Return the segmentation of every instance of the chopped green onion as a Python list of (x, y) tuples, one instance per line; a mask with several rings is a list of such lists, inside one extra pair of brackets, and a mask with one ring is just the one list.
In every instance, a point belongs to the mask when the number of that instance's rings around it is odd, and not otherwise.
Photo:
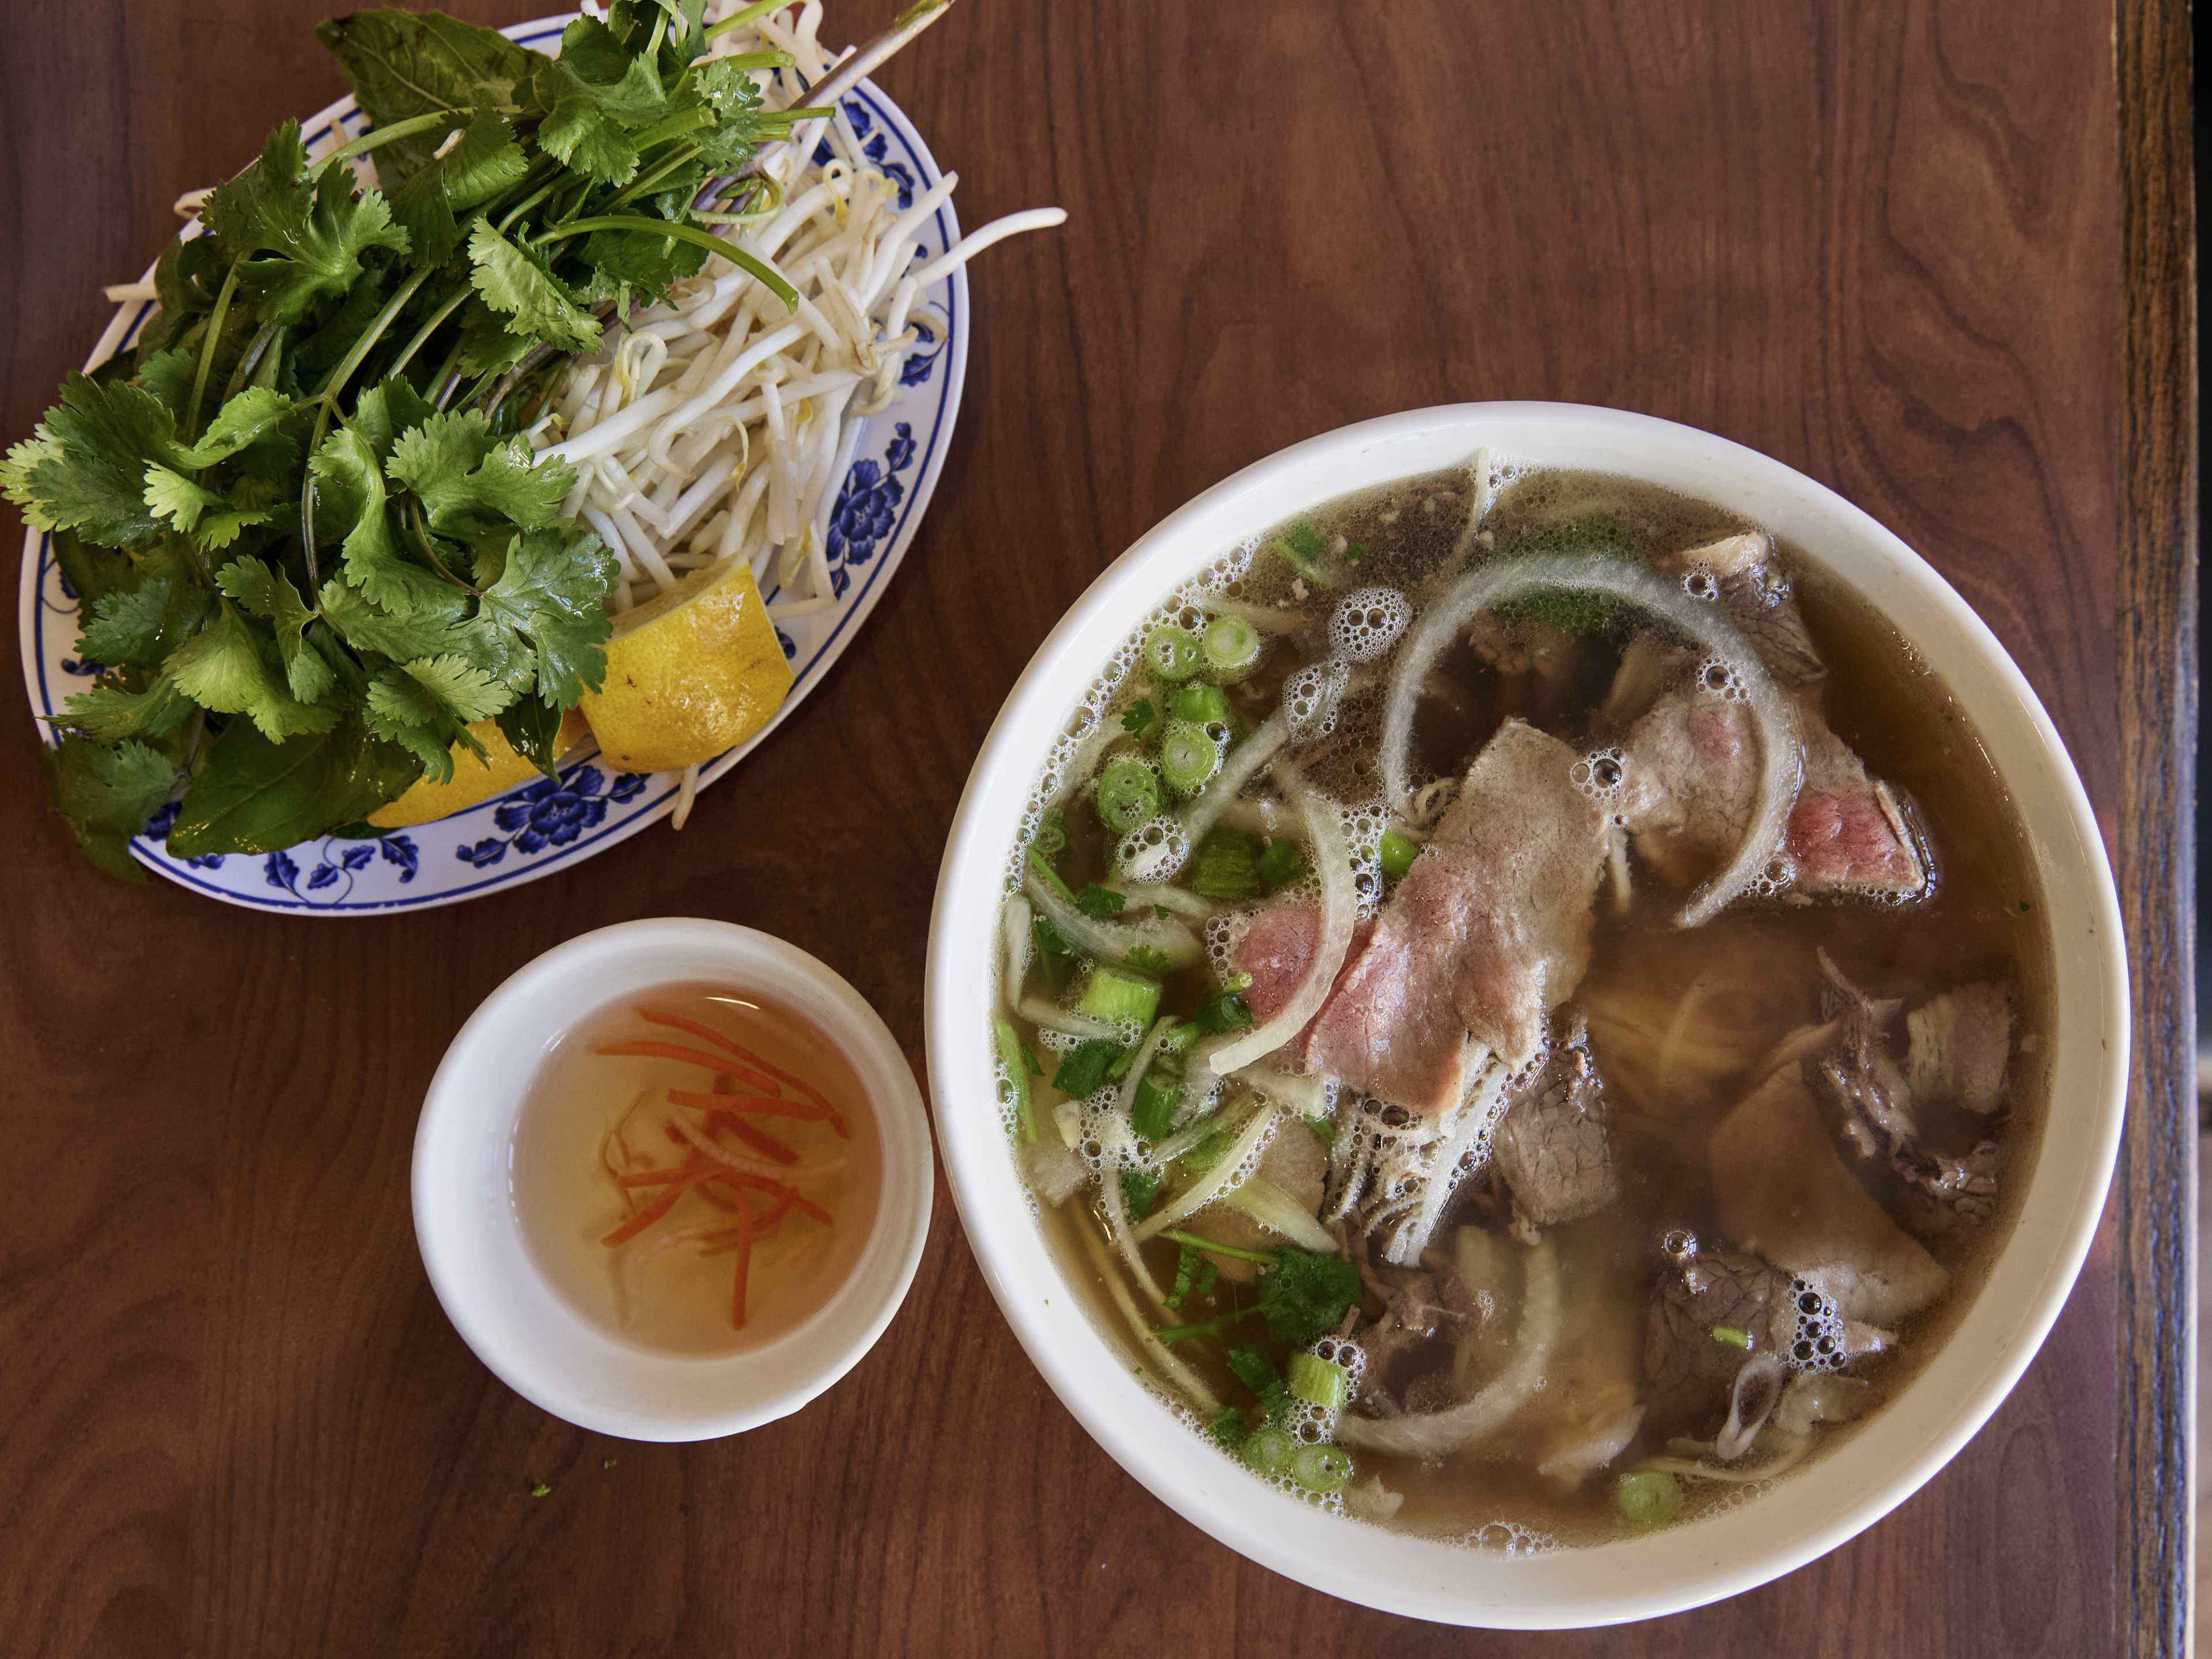
[(1185, 1079), (1182, 1064), (1162, 1053), (1157, 1055), (1139, 1083), (1131, 1107), (1131, 1124), (1136, 1133), (1147, 1141), (1161, 1140), (1168, 1135), (1181, 1106)]
[(1334, 1444), (1304, 1445), (1295, 1453), (1290, 1470), (1297, 1485), (1310, 1492), (1324, 1496), (1337, 1492), (1350, 1480), (1353, 1464), (1348, 1453)]
[(1212, 620), (1201, 638), (1201, 649), (1209, 670), (1225, 679), (1239, 678), (1256, 663), (1261, 649), (1261, 638), (1255, 624), (1242, 617), (1223, 616)]
[(1241, 831), (1218, 828), (1209, 832), (1200, 842), (1194, 854), (1191, 890), (1205, 898), (1238, 903), (1258, 896), (1261, 890), (1261, 853), (1257, 838)]
[(1169, 724), (1162, 738), (1159, 758), (1161, 775), (1170, 788), (1182, 794), (1194, 793), (1213, 776), (1221, 764), (1221, 746), (1203, 726), (1180, 721)]
[(1682, 1509), (1683, 1495), (1676, 1478), (1668, 1471), (1648, 1469), (1620, 1476), (1616, 1487), (1615, 1505), (1626, 1521), (1639, 1528), (1656, 1528), (1674, 1520)]
[(1258, 862), (1258, 873), (1271, 892), (1296, 881), (1304, 872), (1305, 866), (1303, 848), (1296, 841), (1287, 838), (1278, 838), (1268, 842)]
[(1723, 1324), (1717, 1324), (1711, 1328), (1711, 1334), (1717, 1343), (1747, 1351), (1752, 1347), (1752, 1340), (1748, 1333), (1738, 1328)]
[(1036, 1135), (1031, 1104), (1029, 1073), (1024, 1065), (1024, 1047), (1012, 1023), (1000, 1018), (994, 1022), (998, 1057), (1004, 1077), (1001, 1099), (1015, 1111), (1018, 1139), (1023, 1145), (1033, 1142)]
[(1054, 1087), (1072, 1098), (1084, 1099), (1097, 1092), (1106, 1080), (1108, 1072), (1122, 1050), (1121, 1045), (1106, 1039), (1087, 1039), (1064, 1054), (1052, 1082)]
[(1302, 1121), (1321, 1144), (1324, 1151), (1333, 1152), (1337, 1137), (1337, 1127), (1334, 1118), (1300, 1118)]
[(1402, 878), (1413, 863), (1420, 850), (1419, 845), (1394, 830), (1385, 830), (1377, 847), (1381, 869), (1386, 878), (1394, 881)]
[(1231, 716), (1225, 695), (1218, 685), (1193, 684), (1176, 688), (1170, 700), (1170, 713), (1177, 719), (1198, 724), (1226, 723)]
[(1198, 672), (1203, 659), (1199, 640), (1186, 629), (1168, 623), (1152, 629), (1143, 647), (1143, 660), (1157, 678), (1170, 683), (1184, 681)]
[(1299, 1449), (1296, 1442), (1287, 1431), (1271, 1425), (1254, 1432), (1246, 1442), (1243, 1449), (1246, 1462), (1255, 1471), (1263, 1474), (1279, 1474), (1290, 1470)]
[(1078, 1005), (1079, 1013), (1109, 1024), (1131, 1024), (1148, 1029), (1156, 1015), (1163, 988), (1159, 981), (1100, 963), (1093, 967)]
[(1329, 1411), (1341, 1410), (1349, 1397), (1350, 1373), (1345, 1365), (1312, 1352), (1300, 1352), (1290, 1356), (1285, 1374), (1290, 1392), (1302, 1401)]
[(1186, 1023), (1175, 1025), (1163, 1036), (1159, 1052), (1164, 1056), (1177, 1056), (1184, 1054), (1193, 1046), (1198, 1034), (1195, 1028)]
[(1101, 822), (1117, 835), (1128, 835), (1158, 815), (1160, 804), (1160, 784), (1151, 766), (1137, 756), (1124, 754), (1110, 758), (1099, 773), (1095, 804)]
[[(1279, 1253), (1261, 1251), (1224, 1243), (1178, 1229), (1164, 1230), (1161, 1236), (1180, 1244), (1184, 1244), (1218, 1256), (1272, 1267), (1278, 1265)], [(1213, 1155), (1218, 1158), (1219, 1153), (1218, 1149)]]
[(1048, 866), (1065, 853), (1066, 842), (1062, 810), (1056, 807), (1044, 817), (1032, 840), (1030, 852), (1044, 860)]

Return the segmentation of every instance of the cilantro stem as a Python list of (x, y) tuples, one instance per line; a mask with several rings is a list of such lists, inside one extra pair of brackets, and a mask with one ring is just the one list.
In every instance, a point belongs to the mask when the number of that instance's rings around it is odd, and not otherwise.
[(482, 590), (459, 578), (447, 567), (437, 551), (434, 541), (429, 532), (424, 509), (419, 499), (410, 497), (402, 515), (403, 522), (415, 544), (442, 577), (478, 598), (482, 598)]
[[(716, 123), (718, 118), (712, 107), (700, 106), (672, 115), (638, 133), (631, 141), (636, 150), (642, 152), (670, 140)], [(787, 54), (774, 54), (787, 64), (793, 61)]]
[(283, 325), (272, 321), (264, 323), (246, 348), (225, 388), (223, 401), (227, 402), (245, 387), (271, 342), (282, 332)]
[(784, 301), (787, 310), (796, 310), (799, 297), (795, 289), (770, 265), (726, 240), (696, 227), (632, 215), (606, 215), (589, 217), (551, 228), (536, 239), (541, 243), (599, 230), (623, 231), (670, 238), (706, 248), (724, 257), (753, 276)]
[[(320, 445), (344, 386), (380, 337), (432, 272), (426, 267), (416, 270), (402, 284), (325, 381), (319, 394), (317, 419), (306, 452), (311, 458)], [(300, 501), (301, 538), (310, 592), (319, 592), (321, 586), (313, 533), (313, 473), (312, 468), (303, 468)]]
[(331, 167), (370, 152), (384, 144), (443, 125), (451, 125), (476, 113), (472, 107), (437, 111), (379, 126), (311, 165), (304, 176), (312, 180)]
[(710, 42), (746, 24), (756, 21), (790, 3), (793, 0), (756, 0), (756, 3), (748, 6), (708, 28), (704, 38)]
[[(701, 154), (701, 147), (695, 144), (684, 146), (648, 172), (641, 175), (606, 204), (611, 209), (623, 207), (649, 191), (670, 173), (688, 164)], [(580, 194), (575, 206), (581, 206), (583, 198)]]
[(1186, 1244), (1216, 1255), (1273, 1267), (1278, 1263), (1278, 1255), (1273, 1252), (1266, 1252), (1226, 1244), (1181, 1230), (1169, 1229), (1163, 1231), (1162, 1236), (1178, 1243)]
[(198, 416), (228, 309), (238, 284), (241, 261), (233, 260), (209, 317), (202, 345), (201, 356), (183, 428), (187, 442), (196, 440)]
[(1176, 1342), (1210, 1334), (1257, 1311), (1256, 1308), (1236, 1310), (1204, 1321), (1184, 1325), (1160, 1328), (1152, 1333), (1155, 1339), (1163, 1342)]
[(381, 379), (400, 373), (429, 337), (474, 291), (471, 287), (465, 284), (432, 313), (404, 346), (393, 362), (389, 365)]

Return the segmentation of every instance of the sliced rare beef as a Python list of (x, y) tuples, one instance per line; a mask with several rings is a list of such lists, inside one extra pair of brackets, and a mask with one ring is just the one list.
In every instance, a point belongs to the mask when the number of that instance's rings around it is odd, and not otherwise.
[(1497, 1168), (1511, 1194), (1516, 1217), (1528, 1225), (1545, 1226), (1570, 1221), (1607, 1207), (1618, 1198), (1620, 1188), (1612, 1158), (1601, 1080), (1588, 1044), (1587, 1021), (1578, 1014), (1562, 1018), (1560, 1038), (1541, 1071), (1528, 1085), (1510, 1094), (1494, 1133), (1493, 1150)]
[(1775, 559), (1771, 539), (1764, 531), (1751, 531), (1670, 554), (1660, 562), (1693, 583), (1710, 580), (1711, 594), (1748, 640), (1775, 680), (1787, 690), (1808, 685), (1825, 676), (1826, 669), (1811, 639), (1790, 583)]
[[(1249, 975), (1250, 981), (1243, 994), (1255, 1024), (1264, 1025), (1283, 1010), (1304, 980), (1319, 935), (1319, 911), (1310, 899), (1291, 898), (1276, 902), (1255, 914), (1231, 951), (1231, 969)], [(1336, 983), (1340, 986), (1374, 929), (1371, 922), (1357, 926)], [(1291, 1045), (1294, 1050), (1302, 1046), (1303, 1037)]]
[(1994, 1212), (1998, 1147), (1994, 1138), (1978, 1138), (1965, 1153), (1954, 1157), (1931, 1146), (1905, 1073), (1889, 1049), (1886, 1033), (1900, 1005), (1872, 998), (1851, 982), (1823, 951), (1820, 960), (1828, 981), (1822, 992), (1822, 1012), (1840, 1031), (1833, 1046), (1804, 1063), (1808, 1081), (1827, 1109), (1844, 1145), (1858, 1158), (1884, 1170), (1902, 1191), (1901, 1212), (1923, 1231), (1939, 1231), (1953, 1218), (1983, 1221)]
[[(1705, 588), (1747, 637), (1776, 682), (1790, 694), (1799, 723), (1805, 772), (1784, 842), (1787, 869), (1778, 888), (1786, 896), (1807, 898), (1855, 894), (1909, 898), (1926, 890), (1929, 871), (1918, 835), (1903, 803), (1829, 727), (1820, 705), (1825, 670), (1765, 533), (1754, 531), (1668, 556), (1662, 563)], [(1607, 711), (1628, 726), (1623, 815), (1640, 856), (1674, 884), (1686, 886), (1701, 878), (1739, 847), (1752, 821), (1761, 759), (1750, 712), (1692, 653), (1668, 653), (1639, 641), (1624, 659)]]
[[(1734, 852), (1749, 828), (1757, 794), (1760, 757), (1753, 719), (1743, 702), (1693, 677), (1661, 696), (1631, 728), (1626, 741), (1622, 813), (1640, 857), (1677, 886), (1699, 880)], [(1796, 698), (1805, 771), (1785, 833), (1777, 890), (1784, 896), (1807, 899), (1851, 894), (1908, 899), (1927, 890), (1929, 868), (1904, 805), (1887, 784), (1869, 776), (1862, 762), (1826, 725), (1814, 686)]]
[(1297, 1046), (1302, 1068), (1337, 1077), (1352, 1089), (1417, 1112), (1438, 1115), (1462, 1101), (1471, 1065), (1489, 1052), (1519, 1067), (1540, 1048), (1550, 1012), (1573, 991), (1587, 967), (1594, 898), (1606, 851), (1606, 813), (1571, 778), (1577, 751), (1521, 721), (1508, 721), (1483, 749), (1432, 836), (1394, 891), (1374, 929)]

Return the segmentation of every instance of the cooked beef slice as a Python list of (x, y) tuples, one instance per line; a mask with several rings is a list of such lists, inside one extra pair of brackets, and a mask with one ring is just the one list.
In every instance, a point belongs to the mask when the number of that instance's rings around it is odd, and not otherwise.
[(1920, 1243), (1904, 1231), (1853, 1174), (1838, 1153), (1798, 1066), (1792, 1063), (1771, 1074), (1717, 1126), (1708, 1145), (1711, 1181), (1720, 1221), (1729, 1237), (1834, 1297), (1846, 1318), (1890, 1327), (1934, 1302), (1948, 1286), (1948, 1275)]
[(1908, 1048), (1905, 1077), (1916, 1101), (1948, 1103), (1978, 1114), (1992, 1114), (2002, 1103), (2012, 1044), (2014, 1018), (2010, 992), (2003, 985), (1985, 981), (1968, 984), (1939, 994), (1907, 1015)]
[[(1753, 1352), (1787, 1352), (1796, 1335), (1798, 1317), (1792, 1277), (1757, 1255), (1742, 1251), (1694, 1250), (1692, 1254), (1669, 1262), (1661, 1273), (1648, 1312), (1643, 1367), (1652, 1407), (1665, 1424), (1724, 1414), (1737, 1372)], [(1715, 1336), (1715, 1327), (1741, 1334), (1751, 1345), (1749, 1350)]]
[(1773, 678), (1787, 689), (1816, 682), (1826, 672), (1807, 629), (1791, 587), (1774, 557), (1771, 540), (1764, 531), (1750, 531), (1668, 555), (1660, 562), (1664, 568), (1693, 578), (1700, 572), (1712, 578), (1717, 601), (1750, 642)]
[(1604, 810), (1571, 780), (1578, 751), (1521, 721), (1509, 721), (1494, 736), (1468, 773), (1457, 798), (1386, 904), (1371, 935), (1309, 1029), (1298, 1055), (1306, 1069), (1337, 1076), (1352, 1088), (1414, 1111), (1438, 1114), (1462, 1100), (1474, 1044), (1520, 1067), (1540, 1047), (1550, 1012), (1575, 989), (1587, 967), (1593, 906), (1606, 850)]
[[(1311, 900), (1293, 897), (1278, 901), (1255, 913), (1231, 951), (1232, 970), (1249, 975), (1251, 981), (1243, 994), (1256, 1024), (1266, 1024), (1290, 1001), (1306, 975), (1319, 934), (1319, 911)], [(1372, 923), (1357, 926), (1337, 979), (1339, 986), (1372, 933)]]
[(1855, 1157), (1887, 1172), (1910, 1219), (1923, 1231), (1939, 1231), (1953, 1219), (1984, 1220), (1994, 1212), (1997, 1147), (1995, 1139), (1982, 1139), (1961, 1158), (1942, 1153), (1929, 1144), (1907, 1077), (1887, 1048), (1887, 1030), (1899, 1005), (1870, 997), (1850, 981), (1823, 951), (1820, 960), (1828, 981), (1822, 992), (1822, 1013), (1840, 1029), (1836, 1043), (1803, 1063), (1815, 1097), (1827, 1108), (1839, 1137)]
[(1545, 1066), (1528, 1085), (1510, 1095), (1493, 1139), (1495, 1161), (1519, 1215), (1535, 1226), (1552, 1225), (1588, 1215), (1613, 1203), (1620, 1195), (1620, 1182), (1612, 1161), (1602, 1082), (1588, 1044), (1587, 1022), (1579, 1017), (1563, 1020), (1560, 1038)]

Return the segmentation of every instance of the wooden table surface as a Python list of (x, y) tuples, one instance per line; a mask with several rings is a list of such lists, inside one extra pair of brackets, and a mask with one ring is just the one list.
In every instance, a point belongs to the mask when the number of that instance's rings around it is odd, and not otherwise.
[[(882, 78), (951, 167), (965, 221), (1056, 201), (1071, 222), (983, 258), (963, 422), (910, 565), (822, 690), (693, 816), (549, 879), (451, 909), (348, 921), (277, 919), (94, 874), (42, 806), (28, 720), (0, 744), (9, 1144), (0, 1204), (0, 1641), (9, 1655), (915, 1653), (2087, 1654), (2179, 1651), (2185, 1609), (2190, 878), (2195, 524), (2186, 32), (2177, 0), (1832, 0), (1085, 5), (972, 0)], [(689, 1449), (612, 1443), (548, 1419), (487, 1376), (439, 1312), (412, 1248), (406, 1170), (418, 1102), (445, 1043), (477, 1000), (533, 954), (591, 927), (661, 913), (734, 918), (787, 936), (849, 975), (921, 1066), (923, 948), (939, 849), (974, 752), (1014, 676), (1064, 607), (1136, 534), (1232, 469), (1340, 422), (1432, 403), (1498, 397), (1613, 404), (1706, 427), (1805, 470), (1890, 525), (1949, 576), (2021, 661), (2073, 749), (2118, 862), (2139, 951), (2137, 1090), (2122, 1183), (2073, 1299), (2011, 1401), (1927, 1489), (1847, 1547), (1758, 1593), (1667, 1621), (1564, 1638), (1473, 1638), (1331, 1601), (1242, 1560), (1170, 1515), (1097, 1449), (1038, 1380), (987, 1294), (941, 1187), (928, 1250), (906, 1310), (843, 1387), (787, 1423)], [(106, 319), (99, 284), (136, 276), (172, 229), (171, 199), (240, 165), (271, 125), (343, 89), (311, 33), (319, 0), (43, 0), (0, 21), (0, 208), (5, 436), (21, 437)], [(501, 24), (532, 15), (532, 0), (477, 0), (455, 9)], [(848, 0), (836, 27), (873, 33), (889, 0)]]

